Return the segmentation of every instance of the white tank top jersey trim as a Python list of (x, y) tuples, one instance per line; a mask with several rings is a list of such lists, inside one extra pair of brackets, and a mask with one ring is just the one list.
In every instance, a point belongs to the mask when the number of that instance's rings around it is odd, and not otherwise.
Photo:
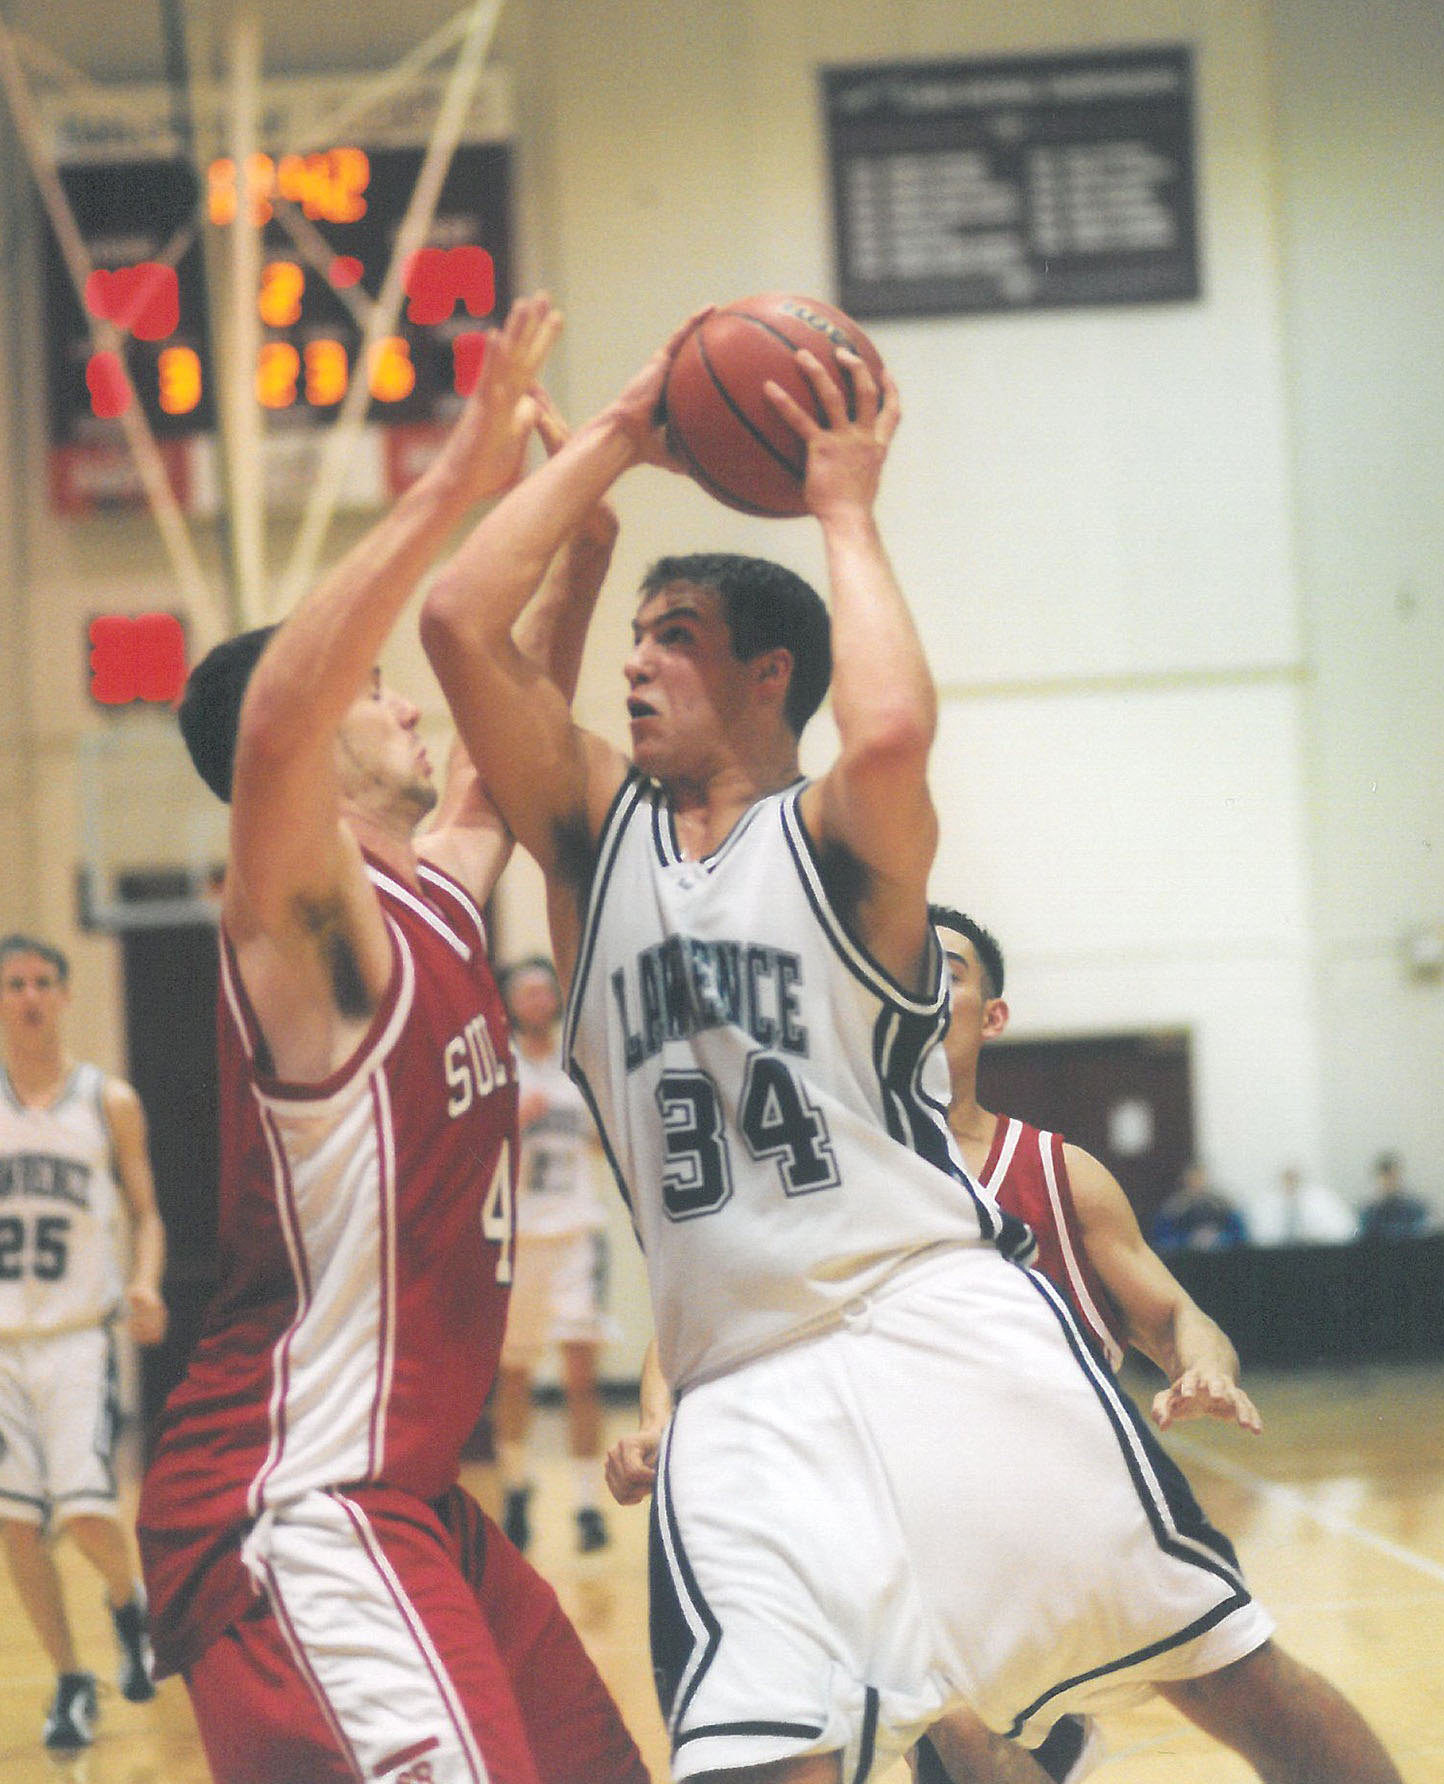
[[(271, 1161), (277, 1211), (297, 1290), (296, 1316), (276, 1347), (270, 1454), (249, 1487), (251, 1515), (330, 1479), (367, 1477), (380, 1456), (394, 1361), (396, 1202), (394, 1123), (384, 1065), (404, 1028), (414, 997), (415, 967), (406, 939), (388, 916), (397, 986), (393, 1008), (318, 1096), (304, 1086), (252, 1087)], [(221, 949), (221, 989), (249, 1057), (254, 1058), (248, 1022), (227, 950)]]
[(124, 1298), (119, 1243), (120, 1189), (114, 1174), (112, 1138), (102, 1102), (106, 1076), (95, 1064), (76, 1064), (55, 1102), (43, 1109), (23, 1105), (6, 1071), (0, 1067), (0, 1338), (15, 1339), (43, 1337), (102, 1324), (116, 1315)]
[(949, 1015), (942, 953), (935, 948), (926, 995), (905, 991), (856, 943), (832, 907), (797, 808), (804, 782), (755, 803), (716, 852), (698, 861), (682, 857), (662, 790), (634, 770), (624, 783), (602, 832), (563, 1041), (566, 1061), (589, 1106), (647, 1256), (662, 1370), (676, 1391), (840, 1320), (850, 1302), (873, 1291), (903, 1264), (935, 1247), (979, 1245), (1026, 1235), (969, 1176), (947, 1126), (948, 1077), (939, 1042)]

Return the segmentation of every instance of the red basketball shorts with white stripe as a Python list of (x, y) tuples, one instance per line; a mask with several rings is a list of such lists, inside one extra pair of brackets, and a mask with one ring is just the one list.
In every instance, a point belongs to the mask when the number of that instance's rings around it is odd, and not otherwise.
[(192, 1701), (216, 1784), (338, 1784), (375, 1779), (391, 1784), (647, 1784), (647, 1773), (605, 1687), (550, 1588), (460, 1488), (434, 1508), (392, 1489), (364, 1487), (312, 1494), (263, 1521), (246, 1552), (253, 1576), (264, 1586), (251, 1612), (210, 1645), (186, 1674)]

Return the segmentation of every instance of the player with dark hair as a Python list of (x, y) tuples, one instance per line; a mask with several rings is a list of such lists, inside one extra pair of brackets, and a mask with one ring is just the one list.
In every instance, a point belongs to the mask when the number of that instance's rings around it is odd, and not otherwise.
[(1004, 966), (1001, 946), (983, 926), (949, 906), (929, 908), (943, 945), (950, 983), (950, 1021), (944, 1044), (950, 1079), (949, 1123), (970, 1172), (1004, 1209), (1027, 1223), (1040, 1242), (1037, 1263), (1066, 1295), (1079, 1326), (1110, 1366), (1118, 1368), (1127, 1344), (1151, 1358), (1170, 1380), (1153, 1401), (1153, 1418), (1160, 1428), (1196, 1415), (1224, 1418), (1257, 1433), (1258, 1411), (1238, 1383), (1238, 1354), (1222, 1329), (1202, 1310), (1145, 1241), (1126, 1195), (1110, 1171), (1085, 1150), (1012, 1118), (992, 1114), (977, 1103), (977, 1066), (982, 1047), (1005, 1032), (1010, 1012), (1003, 998)]
[[(554, 1595), (457, 1485), (460, 1454), (490, 1387), (507, 1306), (514, 1228), (516, 1084), (504, 1013), (489, 964), (481, 910), (511, 845), (464, 752), (455, 750), (440, 803), (412, 704), (383, 682), (375, 660), (422, 573), (455, 525), (515, 476), (541, 399), (530, 389), (560, 324), (545, 300), (521, 300), (489, 345), (478, 387), (433, 465), (270, 637), (235, 640), (198, 668), (186, 705), (185, 736), (210, 784), (231, 795), (230, 854), (223, 890), (218, 1045), (221, 1094), (220, 1285), (184, 1379), (170, 1397), (144, 1484), (139, 1525), (160, 1670), (184, 1674), (212, 1770), (222, 1784), (381, 1778), (448, 1784), (644, 1784), (642, 1761)], [(612, 542), (592, 513), (564, 540), (525, 637), (569, 681)]]
[(1005, 963), (1000, 944), (992, 934), (974, 919), (950, 906), (930, 903), (929, 913), (935, 928), (960, 935), (970, 943), (977, 960), (988, 998), (1002, 998), (1005, 986)]
[(674, 584), (687, 584), (712, 590), (717, 597), (735, 656), (748, 663), (767, 651), (786, 649), (793, 664), (782, 714), (798, 738), (825, 696), (831, 676), (831, 627), (826, 607), (814, 589), (794, 571), (766, 560), (729, 553), (716, 552), (663, 557), (650, 567), (640, 583), (639, 602), (644, 602)]
[[(766, 395), (806, 447), (806, 505), (821, 527), (830, 585), (838, 757), (819, 779), (804, 780), (786, 705), (794, 653), (783, 645), (741, 658), (715, 588), (672, 580), (641, 600), (626, 668), (632, 760), (572, 723), (565, 697), (515, 648), (510, 635), (558, 544), (627, 469), (666, 458), (658, 404), (677, 337), (551, 461), (492, 510), (427, 596), (421, 632), (463, 737), (508, 823), (546, 872), (555, 953), (571, 991), (564, 1044), (644, 1241), (662, 1372), (678, 1391), (653, 1494), (652, 1651), (678, 1779), (734, 1775), (775, 1784), (865, 1779), (956, 1710), (1036, 1746), (1062, 1714), (1093, 1709), (1156, 1678), (1197, 1678), (1269, 1654), (1270, 1619), (1252, 1601), (1225, 1542), (1180, 1515), (1164, 1459), (1079, 1336), (1061, 1295), (999, 1250), (1019, 1232), (961, 1167), (946, 1124), (947, 983), (925, 896), (938, 834), (926, 773), (936, 722), (936, 691), (872, 513), (899, 403), (854, 354), (840, 354), (856, 404), (809, 351), (796, 356), (817, 403), (810, 414), (769, 382)], [(1294, 1742), (1306, 1712), (1278, 1740), (1292, 1784), (1399, 1784), (1376, 1742)]]
[(178, 711), (179, 725), (193, 765), (211, 791), (226, 804), (231, 800), (235, 754), (243, 702), (253, 672), (278, 627), (274, 624), (246, 631), (220, 643), (190, 672)]
[[(144, 1111), (133, 1086), (69, 1055), (62, 1028), (70, 996), (66, 955), (45, 940), (17, 932), (0, 939), (0, 1330), (0, 1529), (17, 1593), (58, 1677), (44, 1732), (45, 1746), (60, 1751), (90, 1745), (97, 1711), (96, 1680), (80, 1666), (50, 1542), (63, 1530), (104, 1580), (120, 1657), (119, 1684), (125, 1698), (142, 1703), (154, 1696), (145, 1603), (127, 1535), (118, 1518), (114, 1449), (118, 1423), (115, 1326), (124, 1320), (140, 1345), (160, 1343), (168, 1323), (161, 1291), (166, 1243), (150, 1168)], [(123, 1276), (124, 1228), (128, 1230), (129, 1266)]]

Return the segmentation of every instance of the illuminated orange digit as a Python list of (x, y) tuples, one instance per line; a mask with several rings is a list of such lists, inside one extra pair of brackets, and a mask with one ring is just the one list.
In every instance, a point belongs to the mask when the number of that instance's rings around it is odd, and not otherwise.
[(305, 287), (305, 274), (298, 264), (288, 261), (276, 261), (267, 264), (262, 271), (258, 307), (260, 318), (269, 326), (279, 328), (292, 326), (300, 319), (302, 299)]
[(330, 203), (326, 214), (328, 220), (335, 222), (355, 222), (365, 215), (367, 207), (363, 194), (369, 185), (370, 173), (369, 159), (363, 151), (354, 147), (344, 147), (330, 151), (326, 158), (328, 164)]
[(289, 153), (281, 157), (276, 169), (276, 191), (290, 203), (304, 206), (307, 196), (307, 158), (295, 153)]
[(304, 349), (305, 379), (305, 401), (312, 406), (332, 406), (340, 402), (345, 394), (349, 379), (349, 367), (345, 348), (338, 340), (322, 338), (309, 342)]
[(259, 351), (256, 376), (256, 396), (261, 405), (271, 409), (283, 409), (295, 404), (301, 366), (300, 357), (295, 347), (288, 342), (275, 341), (264, 343)]
[(235, 162), (232, 158), (224, 157), (211, 162), (208, 169), (208, 213), (210, 224), (221, 227), (234, 223), (238, 210), (238, 194)]
[(377, 342), (372, 352), (369, 364), (369, 390), (378, 402), (393, 403), (402, 401), (411, 394), (416, 382), (416, 372), (410, 356), (410, 345), (404, 337), (390, 336)]
[(159, 405), (163, 412), (173, 415), (188, 414), (198, 406), (202, 390), (202, 370), (199, 355), (187, 346), (174, 346), (163, 350), (157, 360)]

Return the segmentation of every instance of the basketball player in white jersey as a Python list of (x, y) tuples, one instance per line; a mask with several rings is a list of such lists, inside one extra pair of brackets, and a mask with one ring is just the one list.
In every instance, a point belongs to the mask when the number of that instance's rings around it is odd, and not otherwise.
[(614, 1331), (606, 1310), (607, 1254), (606, 1214), (593, 1179), (599, 1152), (595, 1128), (579, 1089), (565, 1073), (560, 1050), (561, 992), (551, 961), (537, 955), (511, 965), (501, 978), (517, 1061), (521, 1147), (517, 1202), (517, 1238), (512, 1290), (493, 1405), (494, 1430), (503, 1492), (503, 1528), (520, 1549), (528, 1547), (531, 1482), (525, 1449), (532, 1413), (531, 1378), (544, 1353), (553, 1346), (560, 1351), (571, 1463), (577, 1548), (584, 1554), (605, 1547), (608, 1537), (602, 1510), (602, 1409), (597, 1383), (597, 1353)]
[[(665, 559), (645, 578), (627, 670), (632, 760), (573, 724), (563, 698), (516, 652), (510, 634), (560, 540), (627, 469), (666, 459), (658, 406), (676, 335), (614, 402), (483, 520), (424, 603), (422, 634), (466, 744), (513, 831), (546, 872), (555, 956), (571, 990), (564, 1042), (646, 1249), (662, 1372), (678, 1391), (654, 1493), (652, 1648), (677, 1777), (814, 1784), (868, 1779), (951, 1713), (970, 1708), (994, 1731), (1036, 1746), (1062, 1714), (1096, 1709), (1153, 1681), (1272, 1666), (1271, 1621), (1251, 1600), (1226, 1543), (1179, 1505), (1161, 1461), (1046, 1280), (1009, 1264), (998, 1247), (1024, 1235), (964, 1173), (946, 1125), (947, 984), (925, 897), (938, 831), (926, 778), (937, 704), (927, 665), (872, 516), (882, 465), (899, 416), (896, 392), (846, 354), (856, 407), (812, 354), (797, 354), (815, 414), (768, 385), (769, 399), (806, 445), (806, 504), (820, 525), (831, 587), (837, 760), (815, 781), (799, 777), (798, 735), (829, 681), (827, 612), (791, 571), (730, 555)], [(1268, 1776), (1300, 1784), (1399, 1784), (1386, 1755), (1345, 1704), (1314, 1698), (1295, 1715)]]
[(69, 1000), (68, 963), (58, 948), (17, 933), (0, 940), (0, 1292), (0, 1523), (17, 1592), (58, 1678), (44, 1733), (45, 1745), (61, 1751), (90, 1745), (97, 1711), (95, 1676), (80, 1667), (50, 1541), (64, 1529), (104, 1580), (120, 1656), (119, 1684), (125, 1698), (142, 1703), (154, 1695), (144, 1601), (128, 1538), (117, 1517), (113, 1445), (117, 1424), (115, 1331), (123, 1321), (139, 1345), (159, 1344), (167, 1326), (161, 1293), (166, 1238), (156, 1204), (142, 1105), (132, 1086), (70, 1056), (61, 1029)]

